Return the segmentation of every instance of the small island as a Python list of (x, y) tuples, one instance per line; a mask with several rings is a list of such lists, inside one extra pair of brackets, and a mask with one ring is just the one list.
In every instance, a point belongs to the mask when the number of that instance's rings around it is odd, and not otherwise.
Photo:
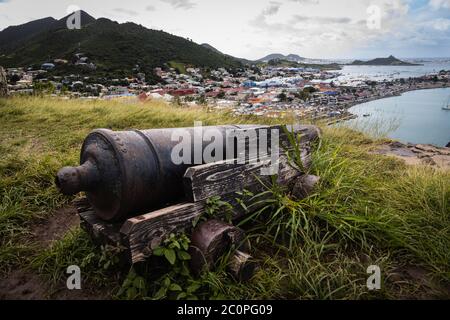
[(350, 65), (374, 66), (419, 66), (423, 64), (416, 64), (403, 61), (400, 60), (396, 58), (392, 55), (388, 56), (390, 57), (384, 58), (377, 58), (372, 60), (366, 61), (356, 60), (349, 64)]

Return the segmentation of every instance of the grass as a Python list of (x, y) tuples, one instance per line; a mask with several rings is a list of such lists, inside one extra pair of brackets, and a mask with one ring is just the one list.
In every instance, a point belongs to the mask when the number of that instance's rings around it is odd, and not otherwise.
[(176, 70), (181, 74), (186, 74), (186, 67), (184, 63), (174, 61), (170, 61), (169, 64), (170, 67), (175, 69)]
[[(243, 226), (247, 231), (260, 267), (254, 278), (246, 284), (235, 283), (220, 267), (217, 271), (203, 274), (199, 279), (202, 298), (221, 297), (240, 299), (298, 299), (449, 298), (450, 270), (450, 172), (419, 166), (410, 168), (398, 160), (368, 153), (379, 143), (360, 133), (341, 127), (323, 128), (322, 142), (314, 154), (312, 173), (321, 177), (320, 185), (313, 195), (299, 202), (291, 198), (288, 191), (275, 186), (268, 187), (269, 197), (263, 211)], [(186, 109), (153, 102), (143, 104), (131, 101), (91, 101), (25, 97), (0, 100), (0, 247), (0, 272), (5, 276), (14, 268), (27, 268), (42, 275), (49, 283), (58, 284), (66, 278), (65, 269), (70, 264), (82, 265), (87, 281), (113, 292), (120, 287), (122, 280), (106, 262), (109, 255), (92, 244), (86, 234), (78, 228), (68, 232), (64, 237), (45, 249), (30, 240), (29, 234), (36, 222), (50, 217), (56, 209), (68, 204), (71, 198), (59, 195), (53, 183), (53, 175), (61, 166), (77, 164), (81, 142), (90, 130), (97, 128), (123, 129), (192, 126), (194, 121), (202, 121), (206, 125), (270, 121), (252, 118), (237, 118), (225, 113), (208, 113), (203, 108)], [(382, 273), (382, 291), (368, 291), (366, 285), (367, 267), (373, 264), (380, 266)]]

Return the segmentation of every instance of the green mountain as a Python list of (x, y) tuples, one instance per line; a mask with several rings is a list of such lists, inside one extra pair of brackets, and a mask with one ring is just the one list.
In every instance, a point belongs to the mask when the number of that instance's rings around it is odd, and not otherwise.
[(0, 51), (6, 51), (11, 50), (22, 44), (27, 40), (40, 33), (51, 29), (52, 26), (57, 20), (51, 17), (45, 18), (33, 21), (17, 26), (11, 26), (7, 28), (0, 32)]
[(353, 61), (350, 65), (358, 65), (377, 66), (417, 66), (421, 64), (415, 64), (402, 61), (398, 59), (391, 55), (389, 57), (385, 58), (377, 58), (372, 60), (366, 61), (357, 60)]
[[(43, 28), (37, 28), (32, 36), (25, 38), (13, 49), (7, 45), (0, 47), (0, 65), (11, 67), (37, 65), (57, 59), (64, 59), (72, 61), (75, 53), (82, 52), (92, 62), (97, 66), (96, 73), (103, 73), (112, 76), (118, 76), (130, 74), (134, 69), (149, 75), (153, 73), (153, 68), (162, 66), (172, 61), (187, 65), (216, 68), (220, 67), (233, 68), (241, 66), (241, 62), (233, 58), (211, 50), (186, 39), (161, 31), (151, 30), (134, 23), (126, 23), (120, 24), (105, 18), (94, 19), (86, 13), (82, 11), (82, 28), (78, 30), (69, 30), (66, 26), (66, 18), (51, 23)], [(10, 32), (6, 29), (0, 33), (0, 39)], [(16, 30), (25, 29), (24, 25), (16, 27)]]

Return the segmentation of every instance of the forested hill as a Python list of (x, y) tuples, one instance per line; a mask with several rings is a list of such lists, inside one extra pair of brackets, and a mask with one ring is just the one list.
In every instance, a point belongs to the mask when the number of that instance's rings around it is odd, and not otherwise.
[[(11, 67), (37, 65), (57, 59), (65, 59), (70, 61), (75, 53), (82, 52), (92, 62), (96, 64), (98, 70), (117, 73), (127, 73), (139, 65), (143, 72), (151, 72), (152, 68), (162, 66), (170, 61), (174, 61), (189, 65), (215, 68), (220, 67), (232, 68), (241, 66), (241, 62), (231, 57), (209, 49), (184, 38), (172, 35), (162, 31), (151, 30), (134, 23), (126, 23), (120, 24), (105, 18), (94, 19), (86, 13), (82, 11), (82, 28), (78, 30), (69, 30), (65, 25), (65, 18), (53, 21), (48, 17), (42, 24), (32, 22), (24, 25), (7, 28), (0, 33), (0, 39), (5, 39), (0, 47), (0, 65)], [(35, 28), (30, 36), (26, 36), (29, 32), (30, 26)], [(15, 37), (9, 37), (14, 33)]]

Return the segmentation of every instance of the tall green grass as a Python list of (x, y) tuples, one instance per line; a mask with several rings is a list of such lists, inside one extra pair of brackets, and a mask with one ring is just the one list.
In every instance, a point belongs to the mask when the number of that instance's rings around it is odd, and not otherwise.
[[(347, 128), (323, 128), (322, 144), (314, 153), (311, 173), (321, 176), (321, 182), (314, 194), (304, 200), (296, 201), (290, 195), (290, 190), (268, 185), (266, 205), (260, 214), (243, 225), (253, 245), (252, 253), (261, 266), (254, 278), (248, 284), (236, 283), (221, 269), (203, 274), (201, 280), (206, 291), (201, 297), (218, 296), (239, 299), (315, 299), (359, 299), (382, 298), (449, 297), (448, 286), (450, 282), (450, 172), (426, 167), (408, 167), (399, 160), (369, 153), (378, 142)], [(67, 264), (84, 264), (91, 280), (111, 288), (120, 286), (116, 277), (108, 279), (107, 273), (97, 270), (103, 253), (95, 248), (84, 233), (77, 228), (48, 248), (38, 247), (27, 235), (37, 220), (50, 217), (56, 209), (68, 203), (72, 198), (59, 195), (53, 183), (53, 175), (61, 166), (78, 164), (80, 145), (90, 130), (97, 128), (123, 129), (192, 126), (195, 121), (202, 121), (206, 125), (238, 123), (268, 123), (276, 120), (247, 117), (238, 118), (226, 113), (213, 113), (201, 108), (187, 109), (155, 102), (145, 103), (136, 102), (65, 100), (45, 98), (19, 97), (0, 100), (0, 272), (6, 275), (11, 268), (23, 268), (29, 266), (55, 283), (62, 280)], [(366, 269), (371, 263), (381, 266), (383, 283), (381, 291), (369, 292), (365, 284), (367, 278)], [(413, 267), (423, 269), (424, 279), (416, 279), (407, 272)]]

